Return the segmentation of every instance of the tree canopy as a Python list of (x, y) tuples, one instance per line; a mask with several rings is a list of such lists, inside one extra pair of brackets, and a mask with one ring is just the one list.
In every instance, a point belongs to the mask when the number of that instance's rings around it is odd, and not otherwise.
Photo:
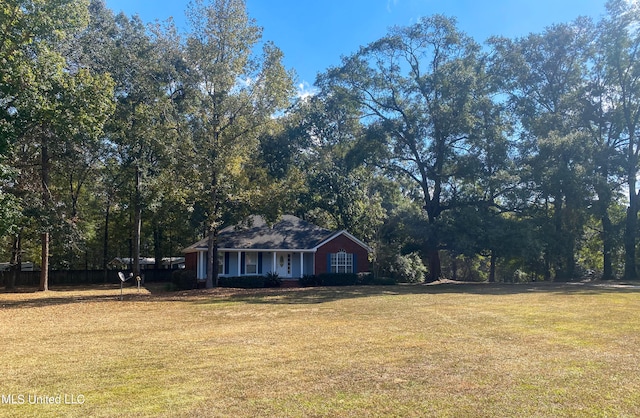
[(254, 213), (274, 222), (283, 213), (294, 214), (328, 228), (349, 230), (373, 247), (373, 273), (408, 282), (446, 278), (497, 281), (570, 280), (582, 277), (637, 278), (638, 217), (640, 198), (638, 187), (640, 100), (640, 7), (637, 2), (609, 0), (606, 13), (598, 22), (584, 18), (556, 24), (521, 38), (473, 39), (459, 29), (455, 18), (435, 14), (408, 26), (396, 27), (319, 73), (314, 97), (295, 97), (296, 70), (285, 68), (283, 51), (263, 36), (263, 30), (251, 16), (243, 0), (193, 0), (187, 8), (188, 28), (180, 32), (171, 21), (150, 23), (109, 10), (102, 0), (7, 0), (0, 5), (0, 254), (18, 271), (21, 259), (33, 261), (42, 269), (41, 290), (48, 287), (46, 272), (51, 269), (106, 269), (113, 257), (131, 257), (135, 275), (141, 256), (175, 256), (195, 240), (209, 238), (207, 287), (216, 285), (218, 229)]

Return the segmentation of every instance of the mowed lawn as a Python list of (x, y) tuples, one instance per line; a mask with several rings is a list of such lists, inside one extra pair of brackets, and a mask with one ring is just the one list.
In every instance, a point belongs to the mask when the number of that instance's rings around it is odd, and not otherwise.
[(123, 302), (119, 300), (119, 288), (59, 289), (44, 293), (0, 293), (0, 396), (0, 416), (99, 416), (342, 417), (497, 417), (626, 417), (640, 416), (640, 285), (444, 285), (288, 289), (255, 291), (223, 290), (165, 293), (161, 291), (126, 289)]

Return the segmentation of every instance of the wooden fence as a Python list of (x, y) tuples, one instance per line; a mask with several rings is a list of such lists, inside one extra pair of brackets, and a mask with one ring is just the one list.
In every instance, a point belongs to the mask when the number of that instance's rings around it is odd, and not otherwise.
[[(64, 285), (83, 285), (113, 283), (119, 283), (118, 271), (114, 270), (75, 270), (53, 270), (49, 272), (49, 286)], [(39, 285), (40, 277), (40, 271), (20, 271), (17, 276), (15, 285), (19, 287), (31, 287)], [(142, 272), (145, 282), (167, 282), (171, 280), (171, 276), (174, 270), (161, 269), (163, 270), (145, 270)], [(12, 272), (8, 271), (0, 271), (0, 287), (4, 287)], [(129, 272), (124, 272), (128, 278)]]

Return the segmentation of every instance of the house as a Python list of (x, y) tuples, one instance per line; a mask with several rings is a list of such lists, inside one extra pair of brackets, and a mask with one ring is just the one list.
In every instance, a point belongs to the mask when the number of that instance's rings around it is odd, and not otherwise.
[[(33, 262), (22, 262), (20, 271), (36, 271), (36, 269)], [(9, 271), (11, 266), (11, 263), (7, 262), (3, 262), (1, 263), (0, 264), (0, 271)]]
[[(370, 268), (368, 256), (372, 249), (347, 231), (330, 231), (291, 215), (284, 215), (275, 224), (270, 225), (261, 216), (252, 216), (239, 225), (223, 228), (218, 235), (218, 272), (220, 276), (252, 276), (273, 273), (284, 279), (294, 279), (309, 275), (317, 275), (325, 273), (355, 273), (368, 272)], [(198, 280), (206, 280), (208, 239), (206, 238), (184, 249), (186, 269), (196, 271)]]

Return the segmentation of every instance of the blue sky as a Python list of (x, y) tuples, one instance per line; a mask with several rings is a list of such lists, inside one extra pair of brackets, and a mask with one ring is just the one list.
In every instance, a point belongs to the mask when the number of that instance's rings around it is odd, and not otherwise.
[[(317, 73), (340, 63), (340, 57), (355, 52), (359, 46), (372, 42), (385, 35), (389, 27), (397, 25), (410, 25), (422, 17), (438, 13), (457, 18), (459, 29), (481, 42), (493, 35), (516, 37), (540, 31), (551, 24), (569, 22), (580, 16), (589, 16), (597, 20), (604, 12), (606, 0), (246, 0), (249, 15), (264, 29), (263, 39), (273, 41), (285, 54), (285, 65), (296, 71), (301, 92), (308, 91), (312, 88)], [(172, 17), (180, 29), (184, 29), (186, 25), (185, 12), (189, 0), (106, 0), (106, 5), (116, 13), (121, 11), (128, 15), (138, 14), (145, 23)]]

